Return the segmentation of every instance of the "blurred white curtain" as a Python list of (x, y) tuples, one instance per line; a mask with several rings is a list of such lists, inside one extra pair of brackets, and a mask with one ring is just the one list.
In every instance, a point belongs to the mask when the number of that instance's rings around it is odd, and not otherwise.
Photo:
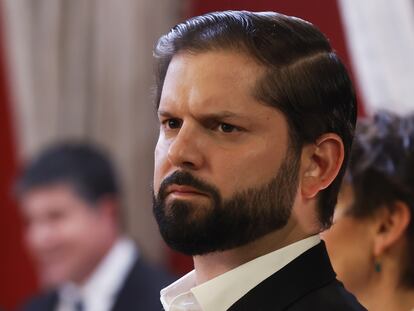
[(157, 38), (177, 22), (181, 13), (180, 3), (175, 0), (2, 0), (5, 23), (11, 79), (14, 97), (14, 114), (19, 150), (22, 159), (26, 159), (49, 143), (64, 139), (87, 139), (105, 146), (112, 154), (120, 170), (124, 187), (127, 227), (140, 244), (145, 255), (155, 261), (161, 261), (163, 245), (152, 216), (150, 187), (153, 168), (153, 149), (157, 131), (151, 95), (151, 87), (153, 79), (152, 50)]
[(339, 2), (354, 66), (368, 113), (372, 113), (379, 109), (387, 109), (402, 114), (414, 111), (414, 0), (340, 0)]

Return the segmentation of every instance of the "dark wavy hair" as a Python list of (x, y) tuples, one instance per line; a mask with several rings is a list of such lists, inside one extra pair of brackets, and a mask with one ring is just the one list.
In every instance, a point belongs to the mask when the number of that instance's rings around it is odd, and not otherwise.
[(243, 53), (265, 68), (265, 75), (258, 80), (255, 92), (257, 99), (281, 111), (285, 116), (289, 125), (290, 142), (298, 154), (304, 144), (313, 143), (323, 134), (329, 132), (338, 134), (343, 140), (345, 152), (345, 160), (338, 175), (331, 185), (322, 191), (319, 197), (319, 220), (324, 227), (329, 227), (351, 146), (357, 113), (356, 102), (352, 84), (344, 66), (324, 35), (310, 23), (300, 19), (272, 12), (255, 13), (244, 11), (227, 11), (211, 13), (192, 18), (174, 27), (159, 39), (154, 52), (157, 63), (156, 74), (156, 104), (158, 108), (165, 77), (171, 59), (179, 52), (196, 54), (208, 51), (232, 51)]
[(350, 163), (346, 179), (352, 186), (354, 194), (354, 201), (348, 213), (352, 216), (358, 218), (372, 217), (380, 208), (393, 208), (393, 203), (400, 201), (406, 203), (411, 213), (411, 219), (406, 232), (409, 242), (407, 265), (403, 265), (402, 278), (402, 283), (410, 287), (414, 287), (414, 267), (412, 263), (414, 259), (414, 173), (414, 115), (400, 117), (389, 112), (381, 111), (369, 119), (358, 121), (354, 143), (351, 154)]

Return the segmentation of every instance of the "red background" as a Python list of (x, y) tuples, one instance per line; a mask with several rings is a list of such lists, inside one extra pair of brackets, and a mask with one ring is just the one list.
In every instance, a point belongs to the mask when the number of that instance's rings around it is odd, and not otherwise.
[(7, 71), (5, 59), (3, 24), (0, 19), (0, 131), (0, 243), (1, 247), (0, 260), (0, 305), (8, 310), (14, 308), (21, 303), (22, 299), (33, 293), (36, 287), (34, 272), (27, 255), (22, 244), (22, 223), (15, 203), (12, 199), (12, 186), (17, 170), (17, 157), (16, 152), (15, 137), (13, 133), (11, 110), (12, 105)]

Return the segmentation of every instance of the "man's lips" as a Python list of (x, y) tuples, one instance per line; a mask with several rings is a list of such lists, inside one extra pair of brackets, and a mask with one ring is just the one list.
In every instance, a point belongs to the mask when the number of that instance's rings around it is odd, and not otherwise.
[(168, 187), (166, 192), (168, 197), (169, 194), (181, 196), (192, 195), (198, 195), (207, 196), (207, 194), (200, 191), (190, 186), (182, 185), (172, 185)]

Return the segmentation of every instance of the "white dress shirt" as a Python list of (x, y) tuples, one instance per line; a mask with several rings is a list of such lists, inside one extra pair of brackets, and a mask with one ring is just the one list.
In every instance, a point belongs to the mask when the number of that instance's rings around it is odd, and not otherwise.
[(64, 284), (58, 291), (59, 300), (56, 311), (76, 311), (75, 306), (76, 302), (82, 301), (84, 311), (109, 311), (113, 305), (120, 290), (133, 266), (135, 261), (138, 256), (138, 251), (133, 241), (127, 238), (120, 238), (111, 249), (95, 270), (91, 276), (82, 286), (78, 286), (72, 283)]
[(195, 269), (167, 287), (161, 290), (161, 301), (163, 306), (166, 311), (225, 311), (252, 289), (267, 278), (284, 267), (307, 250), (320, 243), (320, 239), (319, 235), (314, 235), (272, 252), (257, 258), (206, 282), (196, 286), (196, 274)]

